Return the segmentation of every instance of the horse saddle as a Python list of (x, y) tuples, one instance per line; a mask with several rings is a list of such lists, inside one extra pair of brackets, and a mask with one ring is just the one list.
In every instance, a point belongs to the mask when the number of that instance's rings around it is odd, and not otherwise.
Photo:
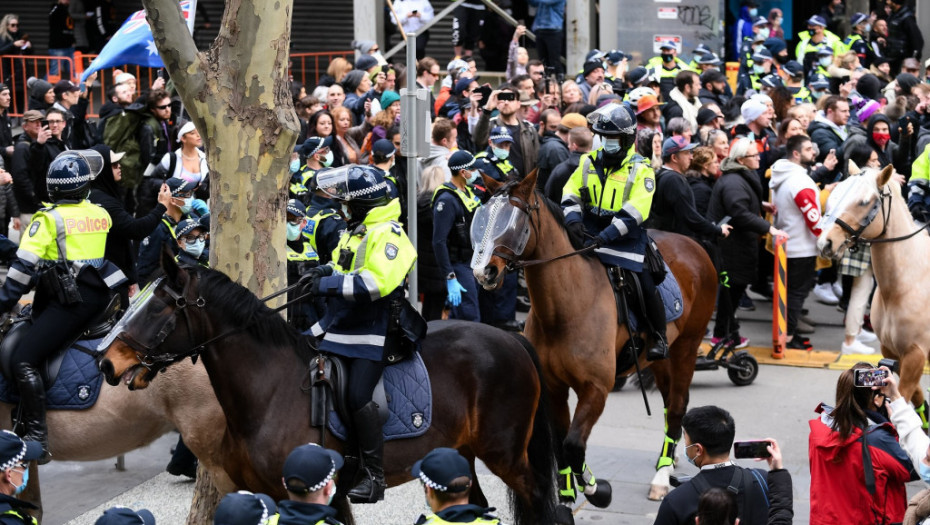
[[(84, 405), (92, 396), (94, 402), (99, 391), (99, 381), (102, 377), (96, 369), (95, 356), (97, 344), (113, 327), (118, 319), (121, 304), (119, 295), (115, 295), (105, 310), (101, 311), (88, 325), (86, 329), (50, 356), (39, 369), (47, 391), (51, 395), (62, 372), (67, 372), (69, 381), (73, 380), (80, 384), (76, 388), (77, 405)], [(0, 401), (15, 401), (15, 381), (13, 375), (13, 353), (20, 344), (29, 344), (23, 340), (32, 324), (31, 308), (27, 307), (18, 317), (5, 319), (0, 326), (0, 371), (2, 375), (0, 382)], [(49, 408), (76, 408), (73, 406), (58, 406), (63, 404), (68, 405), (71, 401), (65, 398), (74, 397), (66, 394), (57, 398), (58, 402), (49, 396)], [(69, 386), (59, 384), (58, 387), (71, 391)]]
[[(426, 432), (431, 422), (431, 389), (427, 371), (419, 352), (415, 352), (399, 362), (388, 362), (381, 379), (375, 387), (372, 400), (377, 403), (386, 440), (415, 437)], [(309, 392), (311, 400), (310, 422), (312, 426), (321, 428), (325, 427), (340, 440), (347, 440), (352, 416), (347, 406), (348, 368), (343, 358), (337, 355), (317, 352), (310, 362)]]

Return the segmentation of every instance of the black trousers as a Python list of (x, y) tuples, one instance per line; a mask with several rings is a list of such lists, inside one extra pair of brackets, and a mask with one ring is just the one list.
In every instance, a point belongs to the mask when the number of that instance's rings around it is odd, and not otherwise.
[(564, 32), (560, 30), (548, 29), (540, 29), (535, 32), (536, 38), (536, 45), (540, 60), (542, 61), (547, 68), (554, 68), (556, 74), (562, 74), (564, 70), (560, 59), (562, 55), (564, 36)]
[(84, 330), (89, 322), (106, 308), (110, 298), (110, 291), (101, 283), (99, 287), (78, 283), (83, 302), (75, 305), (66, 306), (37, 292), (33, 324), (23, 339), (23, 344), (14, 350), (12, 363), (25, 362), (34, 365), (39, 365)]
[(441, 319), (447, 297), (447, 293), (427, 293), (423, 292), (423, 298), (422, 315), (427, 322)]
[(347, 403), (349, 410), (353, 413), (357, 411), (371, 401), (374, 389), (381, 378), (385, 366), (383, 361), (373, 361), (365, 359), (357, 358), (350, 361), (348, 374), (349, 378), (347, 393)]
[(736, 306), (749, 284), (735, 282), (731, 279), (728, 287), (721, 286), (718, 288), (716, 321), (713, 332), (713, 336), (717, 338), (722, 338), (733, 332), (739, 333), (739, 323), (735, 317)]
[(786, 271), (787, 281), (786, 285), (787, 305), (787, 335), (790, 337), (796, 334), (796, 330), (805, 299), (810, 292), (816, 276), (816, 256), (809, 257), (788, 258)]

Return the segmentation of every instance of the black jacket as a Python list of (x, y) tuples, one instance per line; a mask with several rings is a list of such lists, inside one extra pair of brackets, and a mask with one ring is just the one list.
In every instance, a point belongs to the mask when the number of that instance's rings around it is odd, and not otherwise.
[(714, 178), (692, 171), (686, 175), (686, 179), (690, 185), (692, 193), (694, 197), (695, 208), (701, 216), (706, 218), (715, 180)]
[(417, 201), (417, 207), (418, 213), (417, 217), (418, 237), (417, 247), (418, 259), (418, 286), (420, 292), (433, 294), (446, 293), (446, 276), (441, 273), (432, 244), (433, 221), (432, 200), (432, 194), (419, 194)]
[(565, 142), (554, 133), (550, 132), (545, 132), (542, 138), (539, 153), (539, 161), (537, 165), (538, 170), (537, 175), (537, 188), (545, 188), (546, 183), (555, 167), (569, 157), (570, 152)]
[(663, 168), (656, 173), (656, 187), (647, 224), (648, 227), (680, 234), (696, 239), (713, 239), (720, 235), (721, 231), (719, 227), (707, 220), (695, 207), (694, 196), (691, 190), (691, 186), (682, 174), (671, 169)]
[(337, 513), (336, 509), (325, 505), (286, 500), (278, 503), (279, 518), (278, 525), (298, 525), (315, 524), (321, 521), (327, 524), (338, 525), (341, 523), (335, 519)]
[(731, 99), (725, 94), (716, 94), (706, 88), (702, 88), (697, 95), (702, 104), (715, 103), (723, 112)]
[[(770, 490), (767, 486), (774, 470), (767, 473), (760, 469), (748, 469), (737, 466), (725, 466), (725, 467), (703, 470), (698, 474), (711, 487), (726, 488), (733, 481), (734, 469), (743, 469), (742, 482), (739, 487), (740, 493), (737, 497), (738, 502), (747, 494), (750, 504), (740, 504), (740, 523), (748, 525), (767, 525), (769, 516), (770, 502), (767, 495)], [(700, 495), (696, 484), (693, 480), (684, 483), (668, 494), (663, 500), (659, 508), (654, 525), (681, 525), (694, 523), (694, 516), (697, 512)]]
[(722, 269), (728, 272), (730, 278), (733, 282), (747, 284), (753, 282), (756, 278), (758, 259), (757, 243), (760, 237), (769, 231), (770, 225), (762, 216), (763, 189), (759, 177), (755, 172), (728, 158), (722, 164), (723, 174), (714, 185), (708, 210), (708, 219), (716, 223), (726, 216), (732, 217), (729, 223), (733, 228), (728, 237), (719, 241)]
[[(38, 509), (35, 505), (8, 495), (0, 494), (0, 525), (17, 525), (26, 524), (30, 525), (35, 522), (28, 517), (28, 513)], [(5, 514), (11, 510), (16, 512), (27, 519), (21, 519), (11, 514)]]
[(571, 152), (569, 157), (554, 168), (546, 183), (544, 192), (547, 197), (555, 203), (560, 204), (564, 187), (580, 163), (580, 159), (584, 152), (577, 151)]
[(47, 189), (46, 178), (48, 169), (52, 162), (59, 154), (68, 149), (62, 141), (51, 136), (44, 144), (33, 142), (30, 146), (30, 162), (29, 169), (34, 195), (37, 202), (37, 206), (42, 207), (38, 203), (50, 201)]
[(920, 59), (924, 43), (921, 31), (917, 23), (913, 10), (909, 6), (904, 6), (896, 12), (892, 13), (887, 22), (888, 27), (887, 48), (886, 52), (888, 57), (893, 60), (900, 60), (906, 58), (913, 58)]
[(20, 208), (21, 213), (30, 214), (38, 210), (40, 206), (34, 187), (32, 175), (32, 153), (31, 146), (34, 141), (28, 134), (23, 133), (17, 137), (10, 165), (8, 169), (13, 179), (13, 190), (15, 198)]

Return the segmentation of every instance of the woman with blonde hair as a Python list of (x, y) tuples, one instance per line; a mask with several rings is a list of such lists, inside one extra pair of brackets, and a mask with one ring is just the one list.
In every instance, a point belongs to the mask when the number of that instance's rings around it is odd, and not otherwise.
[(418, 237), (418, 282), (419, 290), (423, 297), (423, 317), (428, 321), (441, 319), (445, 305), (447, 295), (446, 278), (442, 273), (436, 260), (432, 245), (433, 218), (432, 199), (435, 192), (445, 181), (446, 172), (443, 166), (430, 166), (421, 173), (417, 200), (418, 218), (418, 229), (420, 233)]
[(353, 70), (353, 64), (343, 57), (336, 57), (330, 62), (325, 75), (322, 76), (319, 81), (319, 85), (329, 87), (336, 83), (340, 83), (347, 73)]

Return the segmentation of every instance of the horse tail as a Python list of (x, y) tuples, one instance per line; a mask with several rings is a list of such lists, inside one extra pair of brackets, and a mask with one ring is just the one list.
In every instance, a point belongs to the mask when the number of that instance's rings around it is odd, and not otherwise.
[(540, 383), (540, 397), (534, 417), (534, 422), (531, 436), (527, 449), (527, 456), (533, 475), (532, 502), (522, 501), (514, 491), (510, 490), (511, 507), (513, 512), (515, 525), (527, 524), (556, 523), (556, 450), (555, 435), (552, 429), (550, 399), (538, 354), (530, 341), (520, 334), (510, 333), (514, 338), (518, 340), (532, 360)]

